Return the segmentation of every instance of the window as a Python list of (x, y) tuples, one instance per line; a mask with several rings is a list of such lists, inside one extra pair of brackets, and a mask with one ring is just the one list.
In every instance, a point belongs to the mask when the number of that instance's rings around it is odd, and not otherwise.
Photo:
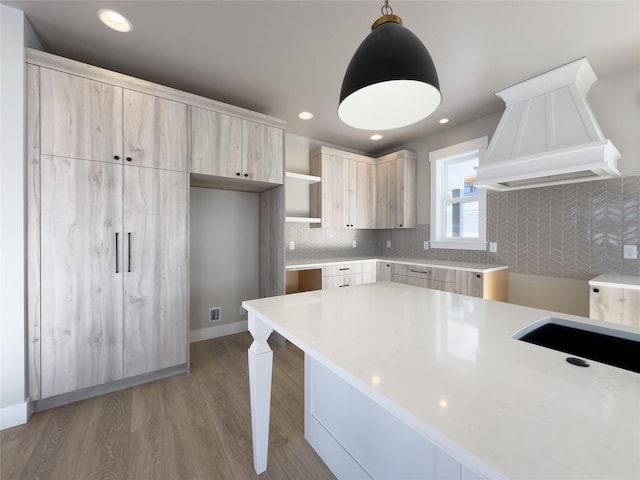
[(486, 250), (486, 191), (475, 186), (476, 172), (480, 157), (486, 149), (488, 142), (487, 136), (431, 152), (429, 158), (431, 165), (431, 248)]

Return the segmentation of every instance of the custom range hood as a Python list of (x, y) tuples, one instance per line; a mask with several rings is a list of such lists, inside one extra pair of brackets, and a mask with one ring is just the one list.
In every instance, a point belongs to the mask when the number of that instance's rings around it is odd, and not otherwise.
[(586, 181), (620, 176), (617, 165), (620, 154), (613, 144), (605, 138), (586, 100), (587, 91), (597, 79), (592, 67), (585, 57), (496, 93), (506, 104), (506, 108), (487, 150), (479, 162), (476, 185), (495, 190), (511, 190)]

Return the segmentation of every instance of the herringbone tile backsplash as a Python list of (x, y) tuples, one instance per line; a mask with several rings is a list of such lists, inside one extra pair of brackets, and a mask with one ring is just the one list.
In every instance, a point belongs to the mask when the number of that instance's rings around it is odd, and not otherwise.
[[(429, 225), (419, 225), (416, 229), (396, 230), (360, 230), (311, 228), (306, 224), (286, 224), (285, 241), (296, 241), (296, 250), (286, 252), (288, 261), (329, 257), (366, 256), (423, 258), (508, 265), (511, 272), (572, 278), (587, 279), (606, 272), (640, 275), (640, 260), (622, 260), (622, 248), (624, 244), (640, 245), (640, 176), (618, 178), (508, 192), (489, 192), (488, 197), (487, 226), (487, 241), (495, 241), (498, 245), (498, 253), (459, 250), (423, 249), (423, 242), (429, 239)], [(386, 240), (391, 240), (391, 248), (386, 247)], [(351, 248), (354, 238), (358, 247)]]

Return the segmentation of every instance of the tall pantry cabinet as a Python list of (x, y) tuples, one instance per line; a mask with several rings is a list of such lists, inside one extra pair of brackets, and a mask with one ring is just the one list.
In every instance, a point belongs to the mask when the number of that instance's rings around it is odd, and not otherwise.
[(28, 247), (29, 393), (32, 400), (40, 400), (136, 376), (170, 370), (186, 371), (188, 352), (187, 334), (188, 290), (188, 178), (187, 105), (76, 74), (29, 64), (27, 68), (28, 166)]

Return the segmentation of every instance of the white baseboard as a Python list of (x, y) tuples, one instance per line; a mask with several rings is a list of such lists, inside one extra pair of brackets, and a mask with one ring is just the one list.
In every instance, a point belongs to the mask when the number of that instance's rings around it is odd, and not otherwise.
[(210, 326), (205, 328), (190, 331), (189, 336), (190, 343), (202, 341), (229, 335), (248, 331), (248, 322), (246, 320), (236, 322)]
[(30, 403), (28, 400), (22, 403), (6, 407), (0, 408), (0, 430), (6, 429), (25, 424), (27, 423), (29, 416)]

